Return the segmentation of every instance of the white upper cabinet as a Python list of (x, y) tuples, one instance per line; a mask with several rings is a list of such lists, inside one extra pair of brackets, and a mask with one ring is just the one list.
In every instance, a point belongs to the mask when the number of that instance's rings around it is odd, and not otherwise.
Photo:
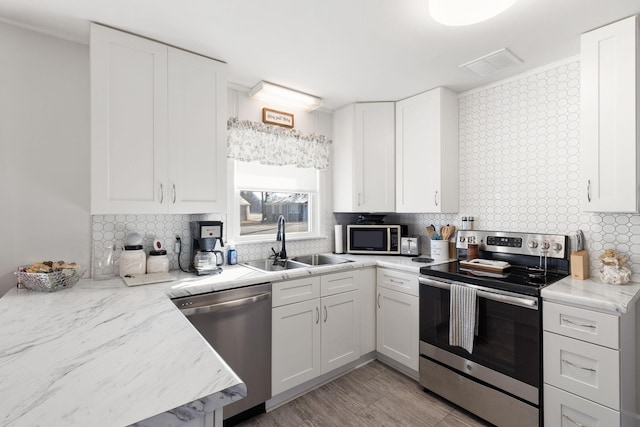
[(333, 211), (338, 212), (393, 212), (395, 208), (395, 176), (394, 135), (395, 129), (394, 102), (381, 102), (379, 103), (364, 103), (352, 104), (335, 111), (333, 115), (333, 188), (334, 202)]
[(165, 179), (167, 158), (167, 134), (166, 130), (167, 112), (167, 48), (161, 44), (92, 24), (91, 33), (91, 203), (91, 213), (136, 213), (157, 212), (160, 205), (167, 200), (167, 184)]
[(223, 212), (225, 208), (227, 175), (226, 170), (226, 64), (173, 48), (169, 48), (169, 61), (168, 66), (169, 88), (168, 103), (169, 107), (168, 128), (169, 143), (168, 180), (171, 186), (170, 211), (176, 213), (212, 212)]
[(599, 212), (638, 212), (639, 157), (638, 140), (638, 78), (637, 17), (634, 16), (581, 35), (581, 99), (582, 107), (581, 124), (582, 207), (584, 211)]
[(226, 87), (225, 64), (142, 38), (98, 25), (91, 24), (91, 104), (92, 108), (91, 163), (91, 210), (92, 214), (123, 213), (192, 213), (224, 211), (226, 198)]
[(415, 212), (456, 213), (459, 207), (458, 113), (458, 103), (457, 94), (445, 88), (436, 88), (396, 103), (396, 151), (396, 212), (411, 213)]

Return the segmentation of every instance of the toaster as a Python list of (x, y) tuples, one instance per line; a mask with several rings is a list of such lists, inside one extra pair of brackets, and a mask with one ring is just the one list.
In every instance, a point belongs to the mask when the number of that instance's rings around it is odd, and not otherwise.
[(420, 253), (420, 240), (419, 236), (405, 236), (401, 238), (401, 246), (400, 251), (401, 255), (412, 256), (418, 256)]

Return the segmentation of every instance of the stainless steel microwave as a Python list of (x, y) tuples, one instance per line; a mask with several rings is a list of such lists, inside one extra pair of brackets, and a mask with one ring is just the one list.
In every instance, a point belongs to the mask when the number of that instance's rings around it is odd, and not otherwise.
[(347, 253), (356, 254), (370, 254), (401, 255), (401, 237), (407, 234), (408, 229), (406, 225), (371, 225), (358, 224), (354, 225), (347, 225)]

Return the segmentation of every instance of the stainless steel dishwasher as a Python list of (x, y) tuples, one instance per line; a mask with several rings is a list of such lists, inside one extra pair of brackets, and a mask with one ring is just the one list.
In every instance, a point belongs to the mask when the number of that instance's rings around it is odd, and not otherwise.
[(213, 348), (228, 364), (247, 386), (247, 397), (224, 407), (223, 416), (226, 425), (232, 425), (257, 413), (264, 412), (264, 402), (271, 398), (271, 287), (269, 283), (222, 291), (173, 299), (176, 305)]

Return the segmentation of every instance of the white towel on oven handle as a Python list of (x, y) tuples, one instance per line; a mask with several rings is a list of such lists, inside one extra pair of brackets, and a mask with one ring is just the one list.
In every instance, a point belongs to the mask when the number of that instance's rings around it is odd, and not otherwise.
[(450, 346), (460, 346), (472, 354), (474, 338), (478, 331), (477, 292), (475, 288), (467, 286), (452, 284), (450, 291), (450, 309), (449, 342)]

